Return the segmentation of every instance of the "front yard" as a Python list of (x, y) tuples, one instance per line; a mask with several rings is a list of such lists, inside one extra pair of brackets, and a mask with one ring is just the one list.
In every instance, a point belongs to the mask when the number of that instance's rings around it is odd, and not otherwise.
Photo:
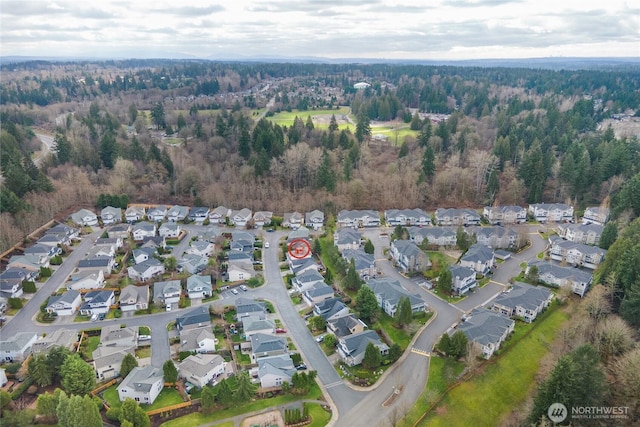
[[(141, 405), (144, 411), (148, 411), (165, 407), (183, 402), (182, 398), (176, 389), (164, 387), (152, 405)], [(106, 389), (103, 393), (103, 397), (112, 408), (121, 408), (122, 403), (119, 399), (117, 389), (117, 384)]]

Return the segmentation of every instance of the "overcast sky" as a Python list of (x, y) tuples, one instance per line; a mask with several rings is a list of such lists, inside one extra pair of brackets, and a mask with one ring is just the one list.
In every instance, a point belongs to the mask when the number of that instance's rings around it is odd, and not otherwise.
[(112, 57), (177, 57), (187, 55), (202, 58), (291, 57), (368, 58), (393, 59), (456, 59), (559, 57), (640, 57), (640, 2), (636, 0), (272, 0), (228, 0), (220, 1), (170, 0), (89, 0), (79, 1), (53, 0), (0, 0), (0, 55)]

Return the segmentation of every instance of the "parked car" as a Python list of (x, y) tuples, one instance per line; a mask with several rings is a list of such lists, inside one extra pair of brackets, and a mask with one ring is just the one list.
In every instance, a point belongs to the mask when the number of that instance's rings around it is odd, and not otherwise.
[(270, 245), (269, 242), (265, 242), (264, 246), (266, 250), (267, 247), (268, 249)]
[(324, 335), (321, 335), (317, 337), (316, 340), (319, 344), (320, 343), (324, 341)]
[(296, 366), (297, 371), (298, 370), (307, 370), (307, 368), (306, 364), (302, 363)]
[(231, 291), (234, 295), (238, 295), (238, 290), (236, 289), (232, 289)]
[(106, 318), (106, 314), (104, 313), (99, 314), (99, 317), (98, 317), (100, 321), (104, 320)]
[(280, 328), (276, 328), (275, 331), (277, 333), (285, 333), (287, 332), (286, 329)]
[(171, 304), (167, 304), (166, 307), (166, 311), (168, 312), (172, 310), (172, 306)]
[(98, 320), (98, 314), (93, 314), (90, 319), (92, 323), (93, 322), (94, 322)]
[(240, 285), (240, 289), (243, 291), (247, 291), (248, 289), (246, 285)]

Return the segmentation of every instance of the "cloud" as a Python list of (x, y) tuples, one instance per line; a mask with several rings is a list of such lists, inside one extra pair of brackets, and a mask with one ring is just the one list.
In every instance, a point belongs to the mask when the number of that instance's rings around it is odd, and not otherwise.
[(166, 8), (161, 8), (151, 9), (151, 11), (159, 13), (172, 15), (186, 17), (198, 17), (210, 15), (215, 13), (219, 13), (225, 11), (224, 7), (220, 5), (213, 5), (204, 7), (189, 6)]

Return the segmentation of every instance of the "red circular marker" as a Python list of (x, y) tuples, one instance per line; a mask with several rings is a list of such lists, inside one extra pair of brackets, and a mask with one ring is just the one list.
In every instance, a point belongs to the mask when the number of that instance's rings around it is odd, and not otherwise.
[(311, 245), (307, 240), (303, 239), (293, 239), (288, 245), (288, 252), (291, 257), (297, 259), (302, 259), (306, 257), (311, 254)]

